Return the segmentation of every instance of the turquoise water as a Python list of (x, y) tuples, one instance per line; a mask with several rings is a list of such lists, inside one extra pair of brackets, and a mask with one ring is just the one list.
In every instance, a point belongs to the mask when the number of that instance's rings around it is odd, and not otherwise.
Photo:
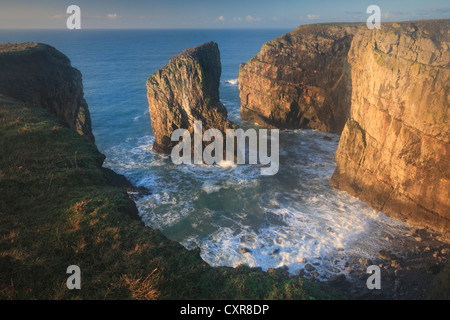
[(410, 231), (405, 225), (371, 209), (360, 201), (329, 186), (329, 180), (336, 166), (333, 159), (340, 136), (309, 130), (289, 130), (280, 132), (280, 170), (275, 176), (261, 176), (259, 167), (251, 165), (220, 167), (184, 165), (176, 166), (167, 157), (151, 152), (153, 139), (146, 95), (146, 79), (159, 68), (165, 65), (171, 57), (184, 49), (212, 40), (218, 43), (222, 60), (221, 100), (227, 108), (231, 120), (245, 128), (258, 126), (240, 120), (240, 103), (237, 82), (239, 64), (248, 60), (260, 50), (262, 44), (290, 30), (181, 30), (39, 31), (2, 31), (0, 33), (0, 42), (38, 41), (50, 44), (66, 54), (83, 75), (84, 91), (91, 113), (95, 138), (100, 151), (106, 155), (105, 165), (127, 176), (134, 184), (148, 187), (153, 194), (137, 201), (140, 214), (147, 225), (160, 229), (170, 238), (180, 242), (189, 249), (200, 247), (202, 258), (212, 265), (236, 266), (241, 263), (264, 268), (287, 266), (294, 275), (308, 263), (313, 263), (320, 275), (319, 279), (326, 279), (333, 273), (345, 273), (344, 262), (354, 258), (373, 258), (380, 249), (398, 250), (390, 239), (409, 241), (405, 235)]

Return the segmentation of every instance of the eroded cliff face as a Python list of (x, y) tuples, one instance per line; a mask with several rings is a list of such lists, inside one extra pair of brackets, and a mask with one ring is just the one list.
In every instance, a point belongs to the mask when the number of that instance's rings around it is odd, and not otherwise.
[(450, 20), (395, 23), (383, 23), (381, 30), (361, 29), (355, 34), (349, 54), (352, 86), (351, 103), (351, 118), (344, 128), (335, 159), (338, 166), (332, 178), (332, 184), (362, 199), (374, 208), (406, 221), (410, 224), (446, 232), (450, 231), (450, 128), (449, 109), (450, 45)]
[(168, 64), (153, 74), (147, 81), (147, 93), (152, 127), (155, 140), (153, 148), (157, 152), (170, 153), (174, 145), (179, 142), (171, 142), (171, 135), (174, 130), (181, 128), (194, 132), (194, 121), (202, 121), (203, 131), (214, 128), (224, 132), (228, 128), (237, 127), (227, 117), (227, 111), (224, 105), (220, 102), (219, 90), (221, 71), (220, 54), (217, 43), (210, 42), (186, 50), (171, 58)]
[(38, 43), (25, 43), (17, 44), (0, 44), (0, 94), (23, 101), (26, 105), (48, 109), (62, 120), (71, 128), (90, 142), (94, 142), (94, 137), (92, 133), (90, 115), (88, 107), (84, 97), (81, 72), (71, 66), (70, 60), (63, 54), (51, 46)]
[(347, 58), (353, 36), (362, 24), (351, 24), (340, 23), (300, 26), (295, 30), (265, 44), (257, 55), (245, 64), (241, 65), (238, 77), (241, 102), (241, 117), (271, 128), (310, 128), (328, 132), (340, 133), (349, 117), (350, 107), (351, 83)]

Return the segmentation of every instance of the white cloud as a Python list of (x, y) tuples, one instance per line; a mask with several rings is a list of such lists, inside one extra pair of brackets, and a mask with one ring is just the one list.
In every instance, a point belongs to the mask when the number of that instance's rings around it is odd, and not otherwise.
[(216, 20), (217, 21), (224, 22), (226, 20), (223, 16), (219, 16)]
[(118, 18), (118, 16), (115, 12), (114, 14), (109, 14), (108, 13), (107, 18), (113, 20)]
[(233, 21), (240, 22), (244, 21), (247, 22), (257, 22), (262, 21), (262, 18), (256, 17), (254, 17), (250, 15), (249, 15), (244, 18), (239, 17), (235, 17), (234, 16)]
[(60, 20), (67, 19), (69, 16), (69, 14), (57, 14), (50, 16), (51, 19), (55, 19)]
[(250, 22), (256, 22), (261, 21), (261, 18), (257, 18), (250, 15), (249, 15), (245, 17), (245, 21)]
[(313, 14), (308, 14), (307, 17), (309, 20), (315, 20), (319, 18), (319, 15)]
[(392, 18), (392, 14), (389, 12), (385, 12), (381, 14), (382, 18), (385, 19)]

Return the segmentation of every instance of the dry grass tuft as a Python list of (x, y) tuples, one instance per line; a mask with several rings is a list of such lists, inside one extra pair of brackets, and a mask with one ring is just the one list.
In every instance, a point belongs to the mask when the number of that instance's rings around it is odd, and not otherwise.
[(156, 267), (143, 281), (141, 278), (137, 278), (134, 276), (123, 275), (121, 279), (126, 283), (130, 291), (133, 298), (139, 300), (157, 300), (160, 295), (159, 290), (155, 289), (154, 285), (152, 281), (154, 280), (153, 274), (157, 271)]

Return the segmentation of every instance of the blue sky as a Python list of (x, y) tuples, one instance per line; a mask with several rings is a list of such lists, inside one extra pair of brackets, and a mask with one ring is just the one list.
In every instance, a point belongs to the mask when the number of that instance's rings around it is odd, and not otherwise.
[(81, 25), (83, 29), (104, 28), (152, 28), (157, 29), (182, 28), (294, 28), (299, 25), (320, 22), (354, 21), (359, 22), (366, 21), (368, 15), (365, 11), (369, 5), (376, 4), (381, 8), (382, 16), (382, 21), (396, 21), (424, 19), (450, 18), (450, 5), (448, 0), (392, 0), (388, 1), (382, 0), (365, 1), (361, 0), (334, 1), (326, 0), (321, 1), (285, 0), (270, 1), (262, 0), (168, 0), (164, 1), (148, 0), (53, 0), (0, 0), (0, 29), (16, 29), (65, 28), (67, 19), (66, 8), (73, 3), (81, 8)]

